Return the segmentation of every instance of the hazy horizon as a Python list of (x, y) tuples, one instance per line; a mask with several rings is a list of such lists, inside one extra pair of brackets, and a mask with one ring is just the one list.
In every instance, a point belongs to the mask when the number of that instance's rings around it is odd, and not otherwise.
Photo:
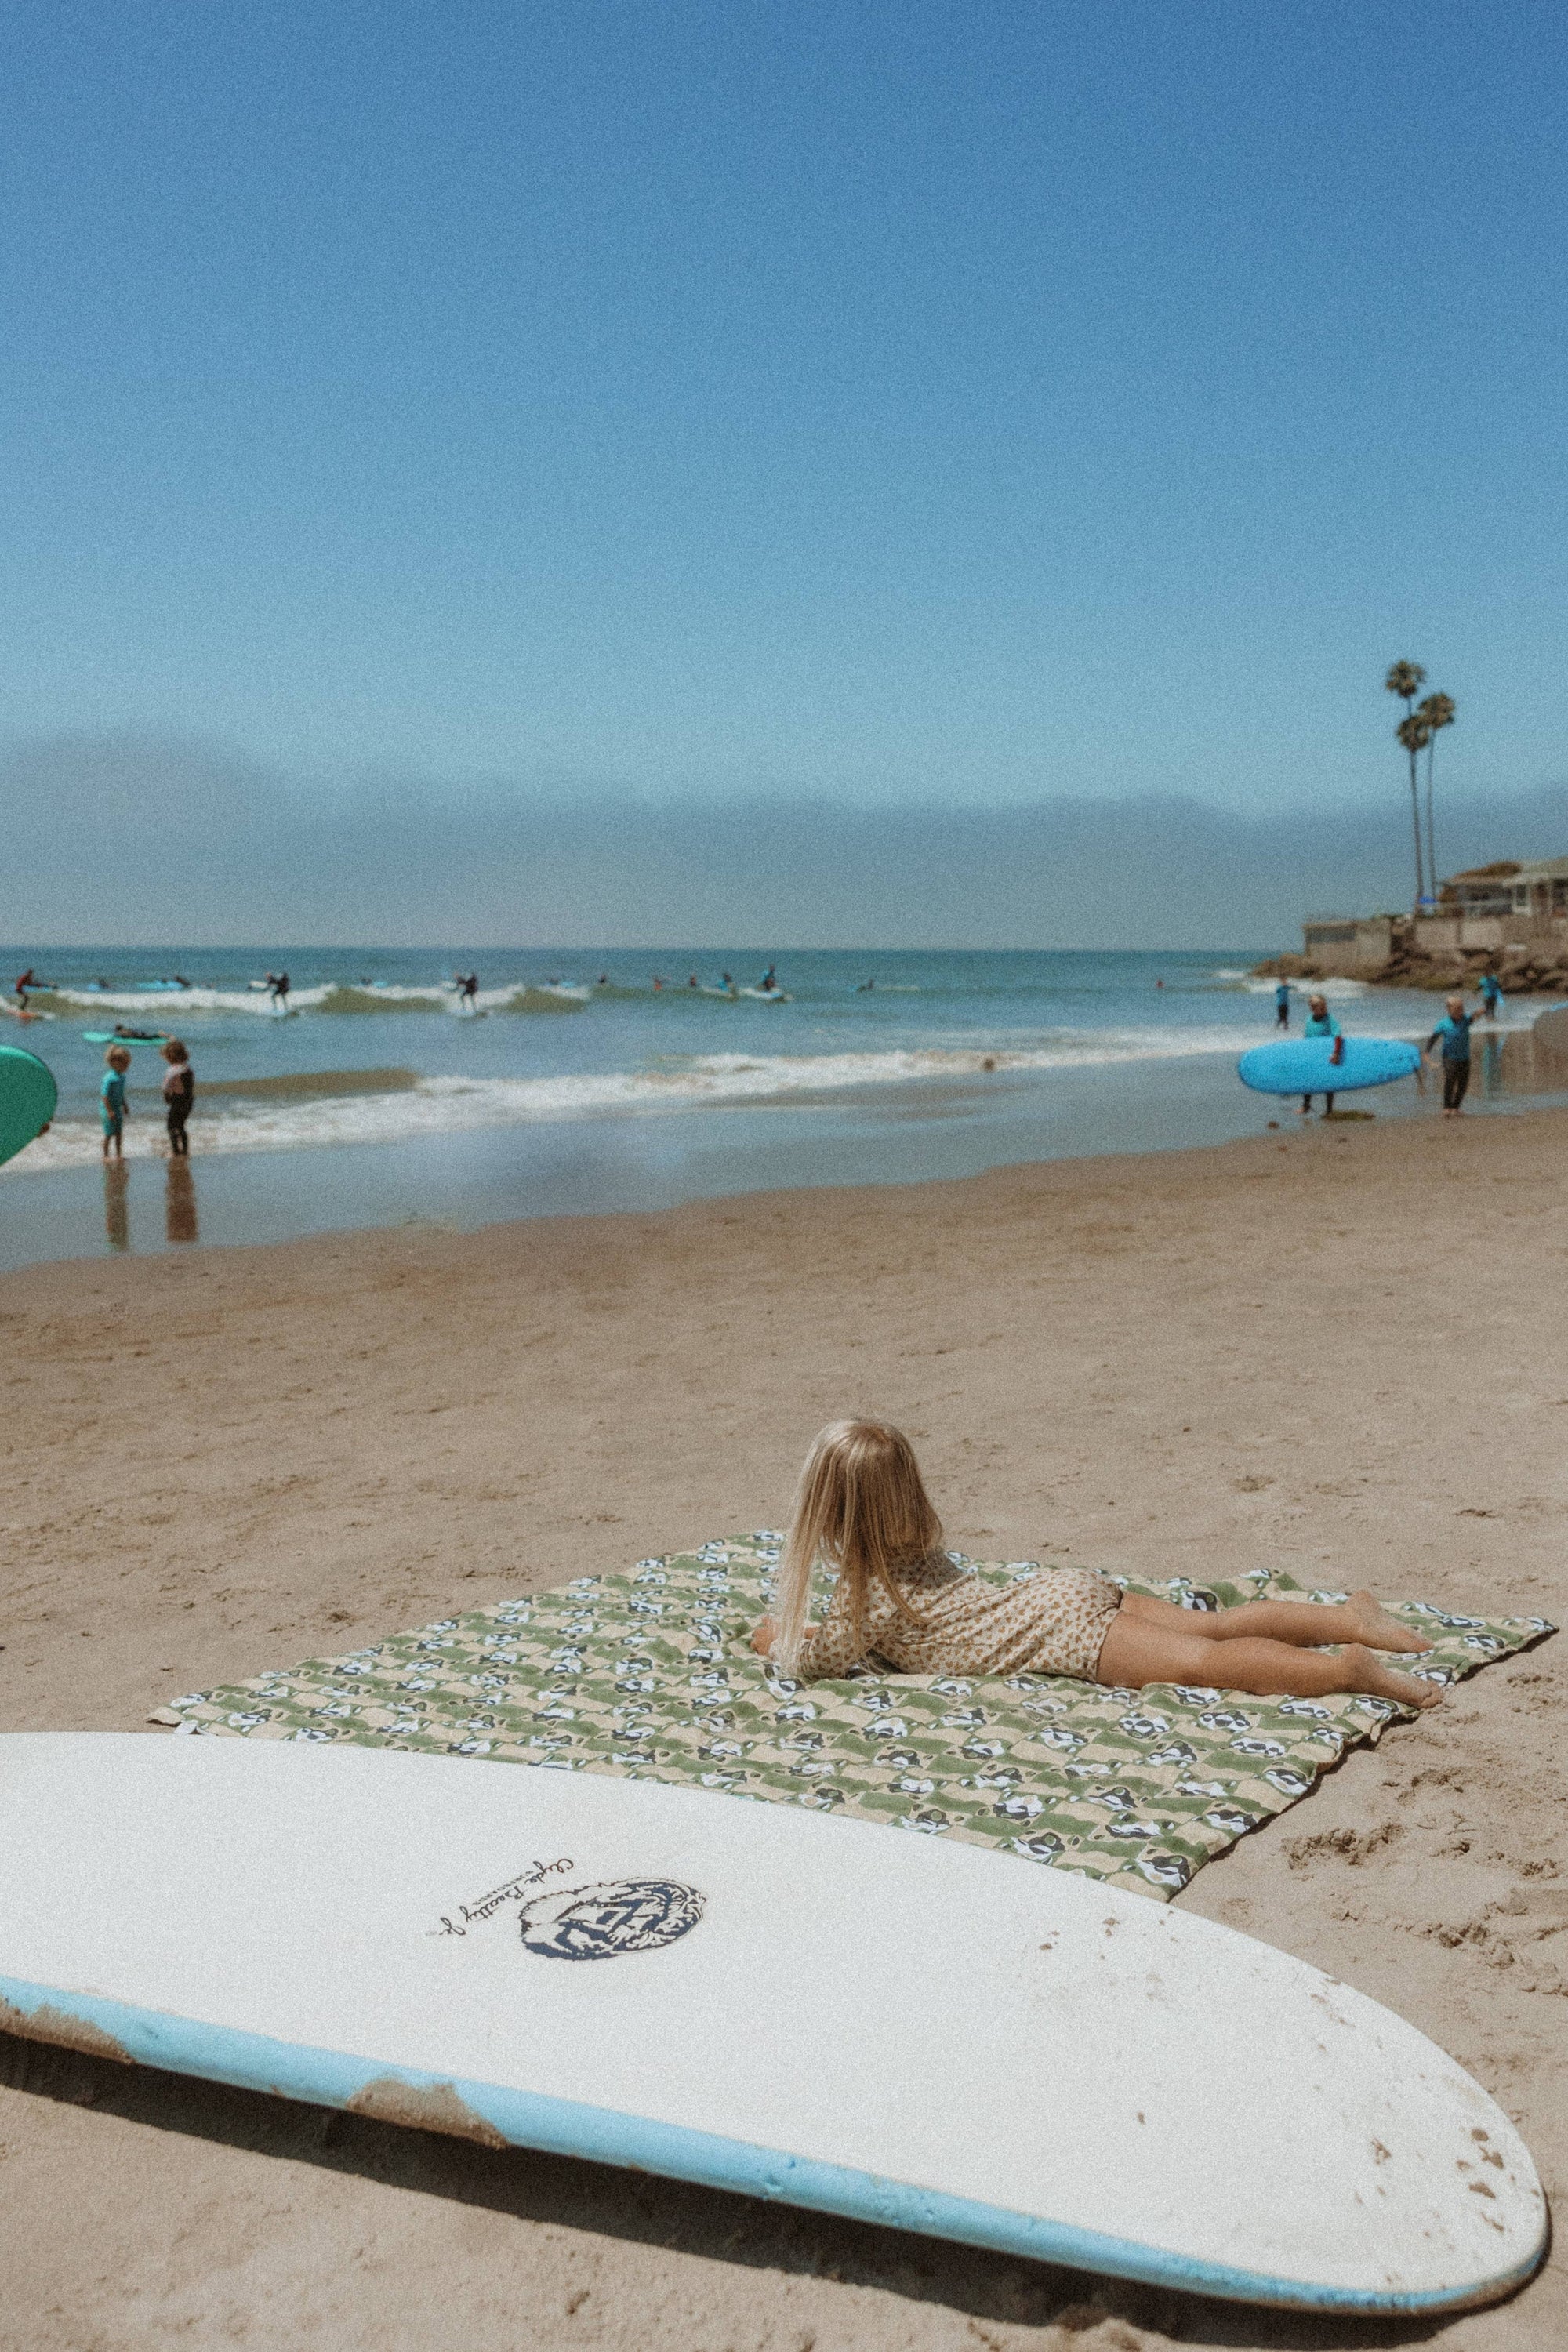
[[(1375, 804), (1241, 811), (1170, 793), (1112, 801), (1066, 797), (1004, 806), (858, 806), (801, 793), (707, 800), (550, 793), (500, 778), (480, 786), (364, 777), (328, 789), (230, 752), (190, 742), (79, 738), (13, 744), (0, 754), (0, 935), (16, 940), (96, 946), (505, 946), (638, 948), (752, 940), (796, 948), (1185, 949), (1296, 946), (1303, 914), (1406, 907), (1410, 898), (1409, 814), (1396, 772)], [(1558, 787), (1468, 804), (1447, 788), (1438, 761), (1440, 867), (1568, 852), (1568, 793)]]

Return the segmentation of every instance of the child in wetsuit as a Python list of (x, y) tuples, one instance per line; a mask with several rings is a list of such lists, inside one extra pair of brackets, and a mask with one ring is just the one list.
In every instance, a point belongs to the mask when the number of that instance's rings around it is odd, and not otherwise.
[(166, 1106), (166, 1121), (172, 1158), (188, 1156), (187, 1121), (194, 1100), (194, 1076), (185, 1045), (177, 1038), (170, 1038), (161, 1048), (162, 1056), (169, 1066), (161, 1087)]
[(105, 1057), (106, 1067), (100, 1089), (104, 1158), (109, 1159), (112, 1142), (115, 1157), (122, 1157), (123, 1122), (128, 1114), (125, 1087), (125, 1075), (131, 1065), (131, 1051), (124, 1045), (110, 1046)]

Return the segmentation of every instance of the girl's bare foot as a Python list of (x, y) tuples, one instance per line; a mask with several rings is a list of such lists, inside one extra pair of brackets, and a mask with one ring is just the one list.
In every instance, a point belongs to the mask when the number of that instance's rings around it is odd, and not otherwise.
[(1429, 1708), (1441, 1701), (1442, 1685), (1385, 1665), (1371, 1650), (1354, 1643), (1345, 1647), (1342, 1654), (1351, 1688), (1422, 1709)]
[(1373, 1649), (1401, 1653), (1425, 1653), (1433, 1647), (1431, 1641), (1382, 1609), (1371, 1591), (1363, 1591), (1353, 1593), (1345, 1606), (1345, 1614), (1353, 1626), (1352, 1638)]

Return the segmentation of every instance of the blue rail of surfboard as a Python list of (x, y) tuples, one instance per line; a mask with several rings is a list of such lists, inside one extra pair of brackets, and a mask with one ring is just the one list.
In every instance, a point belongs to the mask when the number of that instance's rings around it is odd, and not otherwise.
[(1416, 2314), (1461, 2309), (1500, 2300), (1531, 2277), (1547, 2251), (1546, 2224), (1531, 2254), (1505, 2272), (1463, 2287), (1423, 2293), (1360, 2292), (1237, 2269), (857, 2170), (645, 2117), (500, 2085), (415, 2070), (1, 1976), (0, 2000), (25, 2021), (44, 2009), (98, 2031), (140, 2064), (341, 2109), (373, 2085), (402, 2084), (417, 2093), (448, 2093), (510, 2145), (643, 2171), (1073, 2268), (1239, 2302), (1363, 2315)]

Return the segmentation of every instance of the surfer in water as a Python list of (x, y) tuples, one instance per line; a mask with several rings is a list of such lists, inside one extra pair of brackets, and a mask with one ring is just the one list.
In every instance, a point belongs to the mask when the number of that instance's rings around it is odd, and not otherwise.
[(274, 1010), (287, 1010), (287, 1002), (289, 991), (289, 975), (285, 970), (276, 974), (269, 971), (265, 976), (265, 985), (270, 994)]
[(454, 975), (460, 1003), (466, 1003), (469, 1013), (477, 1013), (477, 998), (479, 984), (477, 971), (472, 971), (467, 975)]
[(771, 964), (761, 979), (760, 987), (763, 993), (772, 993), (777, 986), (776, 967)]
[(1275, 997), (1277, 1027), (1288, 1031), (1289, 1024), (1289, 1003), (1291, 992), (1288, 982), (1281, 981), (1276, 989)]
[[(1342, 1033), (1339, 1024), (1329, 1012), (1326, 998), (1319, 992), (1309, 995), (1309, 1013), (1303, 1032), (1305, 1038), (1329, 1037), (1338, 1041), (1342, 1040)], [(1332, 1114), (1335, 1097), (1331, 1091), (1324, 1095), (1324, 1117)], [(1301, 1100), (1301, 1113), (1310, 1116), (1313, 1096), (1306, 1092)], [(1331, 1058), (1335, 1060), (1342, 1058), (1342, 1042), (1337, 1045)]]
[[(1226, 1687), (1259, 1696), (1371, 1694), (1421, 1709), (1437, 1703), (1441, 1686), (1385, 1664), (1378, 1652), (1425, 1653), (1432, 1644), (1360, 1591), (1342, 1605), (1260, 1600), (1215, 1611), (1189, 1611), (1163, 1600), (1123, 1591), (1096, 1570), (1076, 1566), (1046, 1567), (1032, 1580), (999, 1588), (952, 1562), (908, 1438), (886, 1423), (851, 1419), (821, 1431), (803, 1466), (777, 1584), (777, 1613), (756, 1627), (752, 1646), (791, 1678), (840, 1678), (867, 1658), (897, 1674), (990, 1676), (1032, 1672), (1134, 1688), (1152, 1683)], [(808, 1622), (814, 1571), (819, 1563), (837, 1573), (835, 1590), (820, 1622)]]
[(1503, 999), (1500, 982), (1496, 974), (1489, 971), (1481, 975), (1478, 984), (1483, 1002), (1484, 1017), (1490, 1022), (1497, 1022)]

